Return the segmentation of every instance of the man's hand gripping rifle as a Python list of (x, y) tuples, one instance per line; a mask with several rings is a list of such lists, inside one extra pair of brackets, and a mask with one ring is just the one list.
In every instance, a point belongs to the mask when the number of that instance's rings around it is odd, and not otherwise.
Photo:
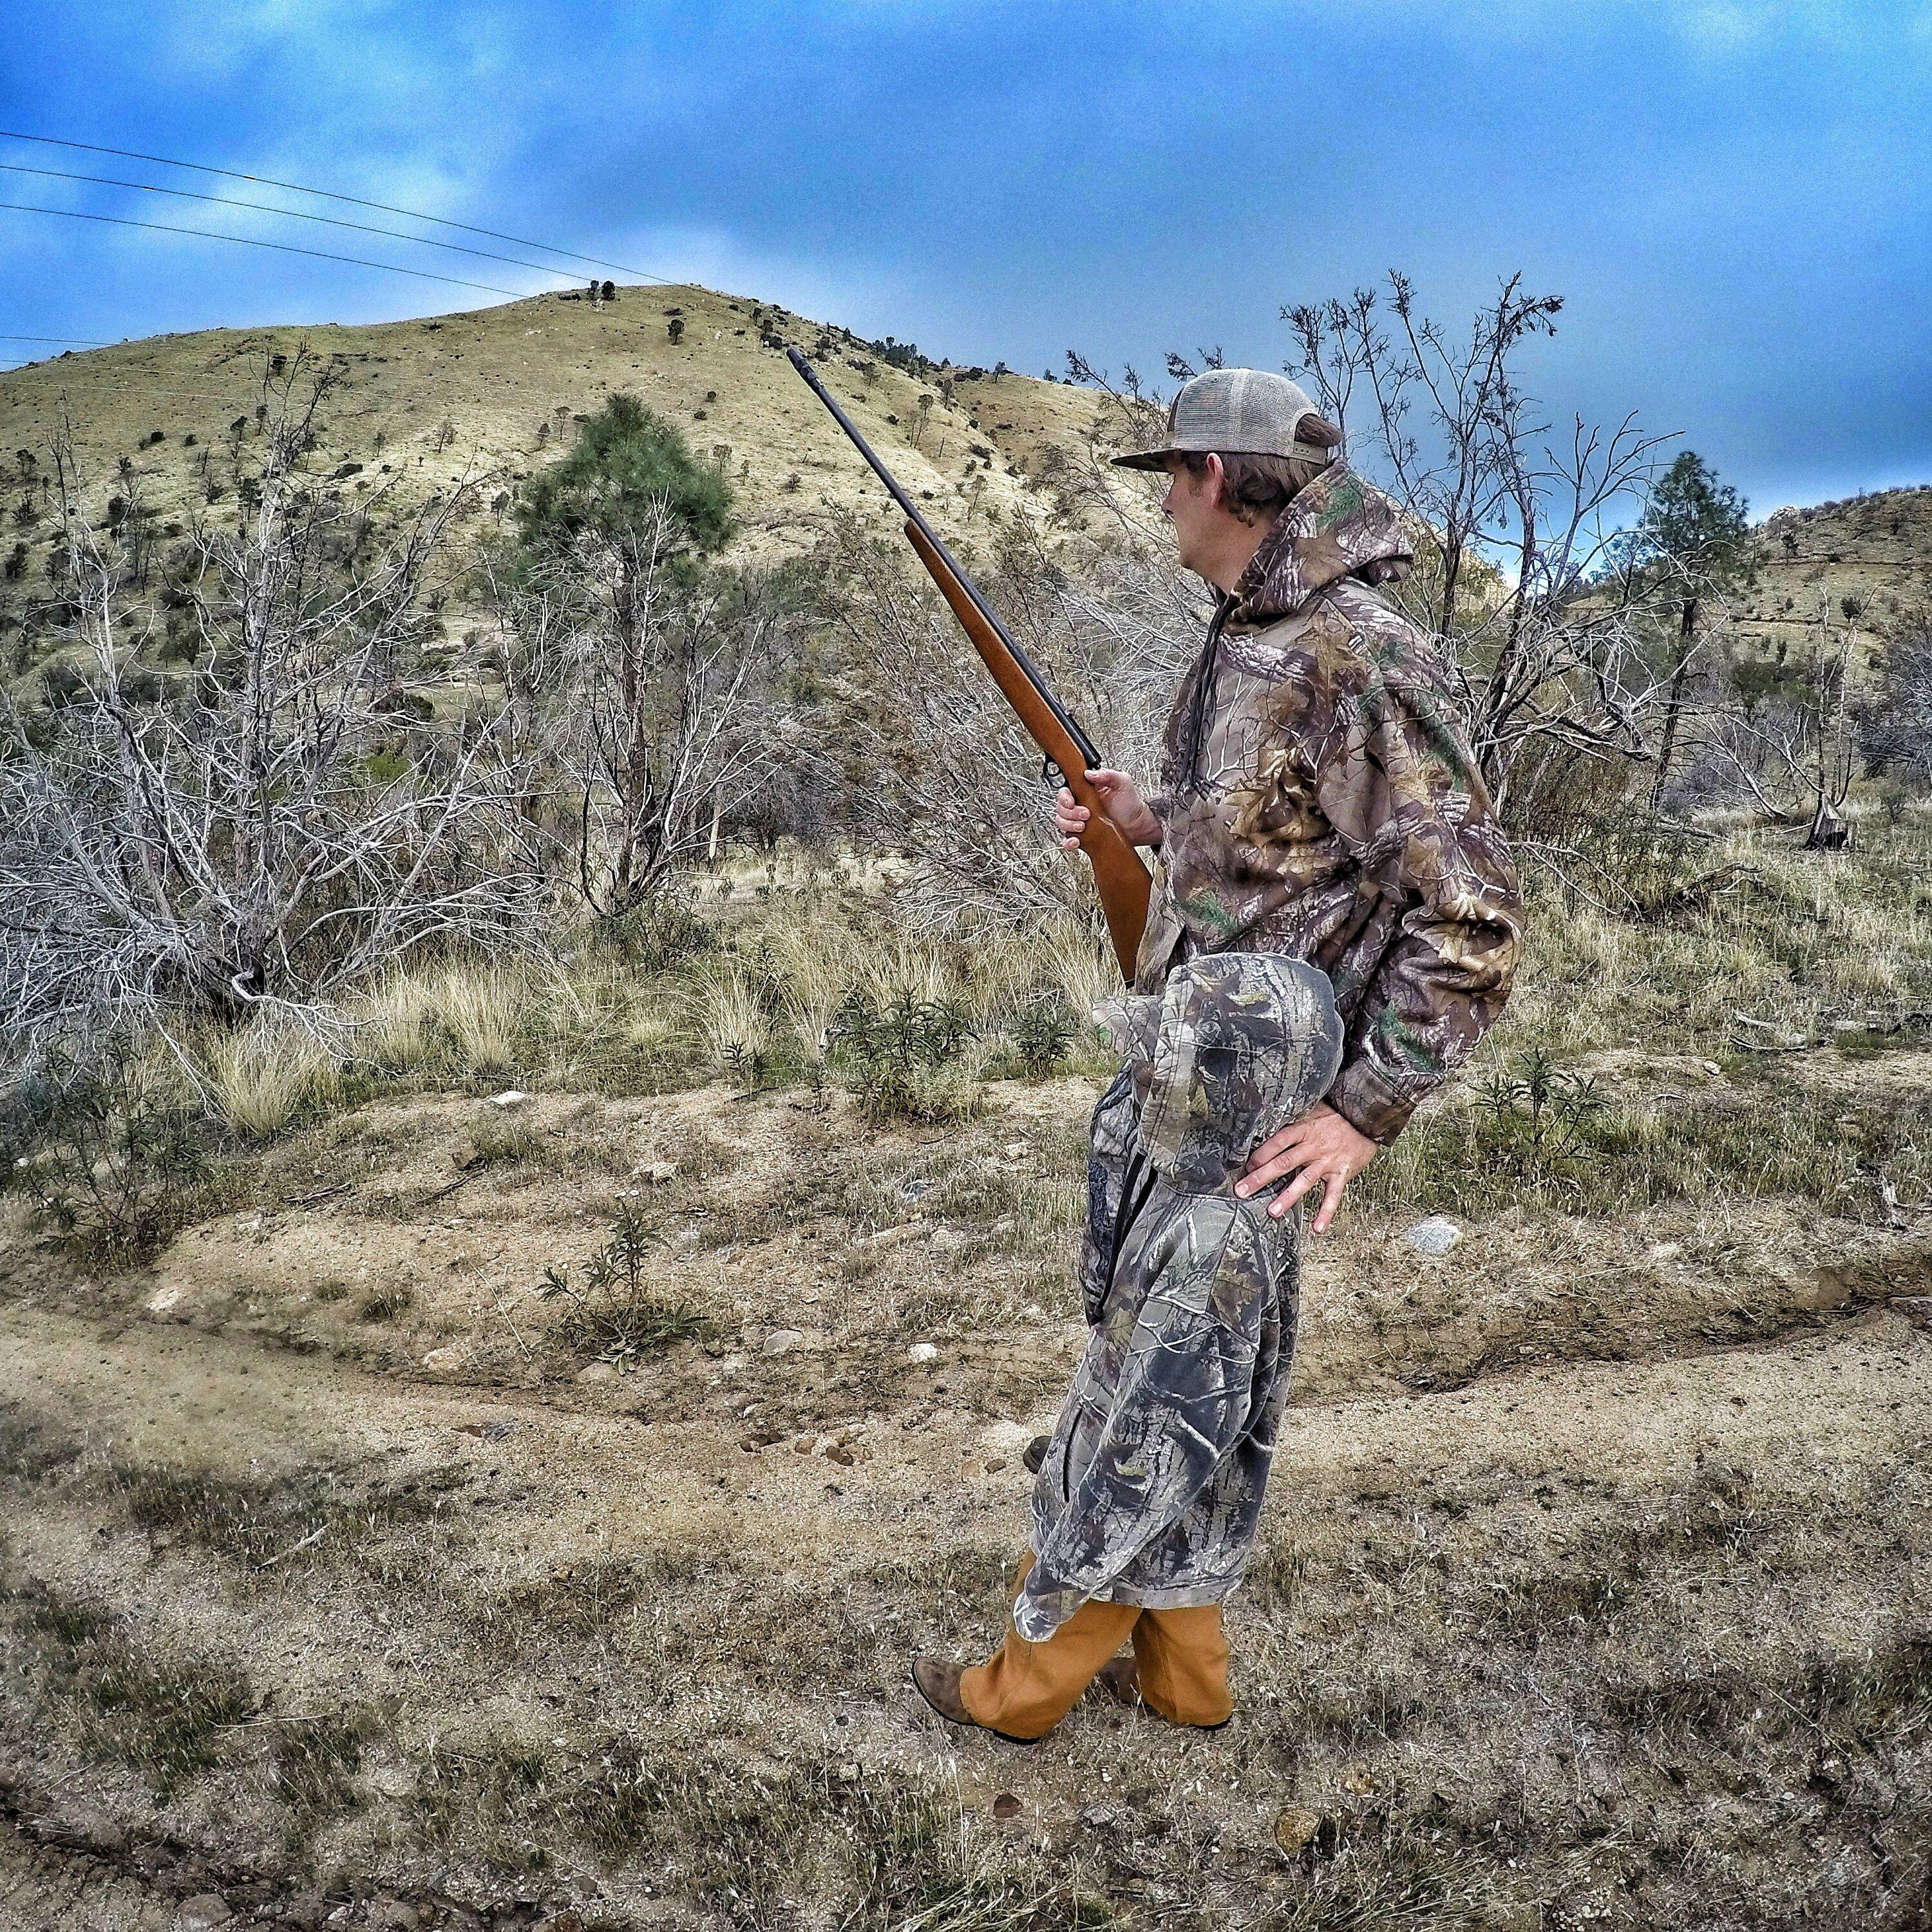
[(796, 348), (788, 350), (792, 364), (843, 429), (906, 515), (905, 535), (958, 620), (1022, 724), (1089, 816), (1080, 842), (1094, 867), (1096, 884), (1111, 939), (1124, 976), (1131, 980), (1150, 896), (1150, 874), (1136, 850), (1106, 813), (1103, 801), (1084, 774), (1103, 764), (1097, 747), (1046, 682), (1019, 644), (1012, 638), (909, 497)]

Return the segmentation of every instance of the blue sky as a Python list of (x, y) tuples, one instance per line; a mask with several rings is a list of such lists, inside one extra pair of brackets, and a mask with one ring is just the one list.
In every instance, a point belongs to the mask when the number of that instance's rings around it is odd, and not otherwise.
[[(1041, 372), (1076, 345), (1100, 364), (1159, 371), (1166, 350), (1218, 344), (1232, 360), (1277, 367), (1290, 348), (1279, 309), (1405, 269), (1432, 311), (1460, 323), (1508, 271), (1568, 299), (1558, 335), (1532, 357), (1532, 386), (1547, 407), (1680, 430), (1765, 513), (1780, 504), (1932, 478), (1932, 2), (1388, 0), (1055, 5), (1048, 0), (685, 0), (682, 4), (425, 0), (0, 0), (0, 127), (190, 158), (419, 208), (748, 294), (953, 357)], [(0, 211), (0, 332), (106, 338), (202, 326), (433, 314), (496, 298), (297, 256)], [(124, 192), (0, 173), (0, 198), (254, 232), (526, 290), (562, 284), (522, 271)], [(0, 161), (261, 196), (242, 185), (0, 140)]]

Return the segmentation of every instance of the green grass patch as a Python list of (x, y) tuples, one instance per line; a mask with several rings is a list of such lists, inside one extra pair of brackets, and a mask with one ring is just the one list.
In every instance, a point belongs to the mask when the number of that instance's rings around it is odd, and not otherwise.
[(332, 1471), (309, 1471), (283, 1478), (233, 1478), (199, 1470), (121, 1466), (110, 1472), (107, 1480), (134, 1524), (149, 1533), (172, 1535), (251, 1571), (325, 1562), (402, 1528), (418, 1526), (441, 1514), (446, 1492), (434, 1480), (364, 1490)]
[(83, 1751), (94, 1758), (119, 1761), (149, 1777), (164, 1798), (220, 1760), (231, 1730), (248, 1717), (255, 1701), (246, 1673), (232, 1664), (218, 1664), (187, 1652), (167, 1654), (142, 1643), (122, 1620), (103, 1608), (64, 1596), (37, 1580), (5, 1593), (20, 1640), (38, 1665), (44, 1697), (74, 1718)]

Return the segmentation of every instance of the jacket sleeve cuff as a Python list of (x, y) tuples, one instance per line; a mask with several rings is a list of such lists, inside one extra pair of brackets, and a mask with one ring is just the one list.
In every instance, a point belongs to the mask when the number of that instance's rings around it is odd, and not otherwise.
[(1326, 1096), (1327, 1102), (1358, 1132), (1382, 1147), (1391, 1144), (1401, 1133), (1424, 1095), (1396, 1088), (1365, 1055), (1347, 1062)]
[(1036, 1595), (1030, 1588), (1031, 1575), (1023, 1586), (1014, 1603), (1011, 1617), (1016, 1633), (1029, 1642), (1043, 1642), (1050, 1639), (1077, 1606), (1077, 1602), (1056, 1610), (1055, 1599), (1064, 1599), (1066, 1593), (1058, 1591), (1048, 1595)]

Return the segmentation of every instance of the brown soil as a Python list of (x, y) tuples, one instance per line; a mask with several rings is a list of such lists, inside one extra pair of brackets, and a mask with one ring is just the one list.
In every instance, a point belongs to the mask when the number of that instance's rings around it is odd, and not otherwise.
[[(10, 1238), (0, 1336), (6, 1664), (0, 1712), (0, 1929), (172, 1926), (185, 1900), (219, 1894), (238, 1923), (1047, 1926), (1085, 1910), (1144, 1925), (1917, 1924), (1927, 1906), (1924, 1720), (1932, 1713), (1922, 1451), (1932, 1437), (1932, 1344), (1888, 1299), (1924, 1290), (1924, 1234), (1830, 1222), (1796, 1204), (1658, 1210), (1624, 1225), (1501, 1216), (1438, 1261), (1408, 1250), (1401, 1222), (1360, 1220), (1310, 1248), (1296, 1402), (1284, 1435), (1266, 1546), (1229, 1615), (1241, 1710), (1226, 1732), (1192, 1737), (1091, 1699), (1040, 1750), (948, 1731), (907, 1686), (914, 1651), (981, 1652), (1000, 1628), (1002, 1570), (1024, 1534), (1024, 1442), (1047, 1423), (1081, 1338), (1065, 1279), (1086, 1083), (998, 1089), (989, 1117), (960, 1129), (862, 1132), (843, 1102), (706, 1092), (632, 1102), (550, 1095), (530, 1103), (524, 1158), (478, 1162), (494, 1110), (459, 1096), (378, 1105), (286, 1141), (265, 1160), (254, 1202), (186, 1232), (141, 1275), (103, 1279)], [(627, 1201), (653, 1232), (647, 1285), (698, 1305), (715, 1326), (630, 1374), (580, 1381), (544, 1269), (578, 1270)], [(152, 1708), (217, 1679), (238, 1698), (183, 1770)], [(922, 1874), (916, 1898), (862, 1863), (866, 1835), (926, 1805), (940, 1825), (892, 1844), (887, 1867)], [(352, 1742), (307, 1782), (292, 1743), (325, 1723)]]

